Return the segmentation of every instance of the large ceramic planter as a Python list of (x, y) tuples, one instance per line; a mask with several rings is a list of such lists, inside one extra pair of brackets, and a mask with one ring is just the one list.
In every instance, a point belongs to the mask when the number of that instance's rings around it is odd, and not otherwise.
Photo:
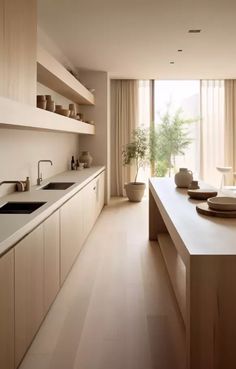
[(131, 182), (127, 184), (125, 184), (125, 188), (128, 199), (132, 202), (139, 202), (142, 200), (146, 186), (146, 184), (141, 182)]

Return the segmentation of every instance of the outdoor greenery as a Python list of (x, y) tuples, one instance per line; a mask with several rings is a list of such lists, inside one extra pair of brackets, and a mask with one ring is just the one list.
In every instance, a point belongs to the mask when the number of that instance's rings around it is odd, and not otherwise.
[(126, 145), (122, 153), (123, 157), (123, 164), (126, 165), (130, 165), (134, 163), (136, 167), (136, 173), (134, 182), (135, 181), (136, 183), (138, 177), (139, 169), (147, 164), (149, 149), (149, 139), (148, 130), (144, 128), (138, 128), (134, 130), (132, 134), (132, 138), (131, 142)]
[(176, 156), (180, 155), (184, 155), (186, 150), (189, 146), (192, 140), (189, 136), (189, 132), (188, 128), (190, 124), (196, 121), (196, 119), (185, 119), (183, 116), (183, 112), (181, 108), (177, 109), (172, 115), (170, 112), (170, 104), (168, 104), (165, 114), (160, 117), (160, 123), (156, 127), (152, 127), (150, 131), (150, 147), (149, 145), (150, 153), (150, 161), (154, 172), (153, 174), (157, 176), (164, 176), (168, 173), (170, 177), (173, 168), (175, 168), (175, 162)]
[(186, 149), (188, 148), (192, 141), (191, 137), (189, 137), (189, 125), (198, 119), (188, 119), (184, 118), (182, 109), (180, 108), (173, 113), (170, 112), (171, 105), (168, 103), (166, 112), (160, 117), (160, 121), (156, 126), (152, 125), (150, 129), (140, 127), (134, 130), (132, 134), (132, 140), (124, 148), (122, 153), (123, 157), (123, 165), (130, 165), (135, 164), (136, 168), (135, 183), (137, 180), (139, 169), (149, 163), (151, 164), (152, 174), (153, 175), (161, 177), (167, 174), (170, 176), (173, 169), (175, 169), (175, 164), (176, 156), (185, 154)]

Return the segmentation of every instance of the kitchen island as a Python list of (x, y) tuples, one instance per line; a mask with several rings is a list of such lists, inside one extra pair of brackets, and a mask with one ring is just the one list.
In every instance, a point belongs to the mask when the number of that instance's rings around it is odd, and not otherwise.
[(186, 342), (187, 348), (186, 369), (231, 369), (236, 368), (236, 352), (235, 348), (236, 336), (236, 219), (213, 218), (197, 214), (196, 205), (202, 201), (189, 199), (186, 189), (176, 189), (173, 179), (165, 178), (151, 178), (149, 184), (149, 240), (157, 240), (162, 252), (186, 329)]

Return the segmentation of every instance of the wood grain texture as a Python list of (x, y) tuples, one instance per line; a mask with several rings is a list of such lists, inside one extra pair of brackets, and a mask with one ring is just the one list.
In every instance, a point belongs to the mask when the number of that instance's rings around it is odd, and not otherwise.
[(168, 242), (168, 235), (159, 236), (162, 252), (167, 263), (167, 267), (181, 310), (183, 310), (182, 298), (178, 297), (179, 286), (177, 284), (178, 280), (173, 277), (177, 271), (175, 260), (173, 256), (173, 246), (175, 250), (175, 255), (187, 255), (184, 261), (186, 273), (186, 317), (187, 369), (232, 369), (236, 367), (236, 355), (234, 347), (236, 339), (236, 327), (234, 323), (236, 318), (236, 289), (233, 282), (236, 277), (235, 220), (229, 219), (215, 219), (199, 216), (195, 210), (196, 202), (186, 199), (186, 192), (175, 189), (174, 184), (169, 180), (151, 180), (150, 188), (154, 199), (168, 230), (171, 241), (172, 250), (170, 255), (170, 242)]
[(80, 250), (82, 245), (83, 233), (83, 226), (82, 221), (83, 217), (82, 208), (82, 192), (80, 191), (67, 202), (63, 206), (60, 210), (60, 269), (60, 285), (64, 282)]
[(50, 310), (48, 315), (19, 369), (45, 368), (61, 369), (185, 369), (185, 334), (184, 325), (169, 280), (160, 250), (155, 242), (148, 242), (148, 203), (145, 199), (142, 203), (132, 204), (125, 199), (113, 199), (109, 205), (105, 207), (95, 225), (69, 275)]
[(167, 268), (172, 284), (182, 315), (183, 319), (186, 324), (186, 268), (182, 260), (177, 252), (172, 240), (169, 235), (164, 233), (158, 235), (158, 242), (164, 259), (166, 264)]
[(11, 128), (25, 129), (48, 130), (54, 131), (65, 132), (77, 133), (93, 135), (95, 132), (95, 126), (69, 118), (41, 109), (37, 108), (1, 97), (0, 98), (0, 123), (2, 127)]
[(36, 55), (37, 33), (37, 26), (36, 11), (37, 5), (36, 0), (2, 0), (1, 11), (5, 12), (1, 18), (4, 21), (0, 23), (1, 33), (3, 37), (0, 41), (2, 47), (1, 50), (1, 58), (0, 66), (3, 71), (3, 73), (0, 85), (0, 95), (4, 96), (11, 99), (35, 106), (36, 86)]
[(43, 226), (41, 225), (16, 245), (15, 250), (15, 367), (18, 366), (27, 349), (38, 329), (44, 316), (44, 260), (43, 237)]
[(75, 102), (79, 104), (83, 104), (94, 105), (94, 97), (92, 93), (86, 88), (72, 75), (68, 72), (64, 66), (60, 64), (57, 60), (41, 47), (38, 46), (37, 53), (37, 80), (44, 85), (52, 89), (62, 95)]
[(189, 357), (188, 358), (188, 367), (192, 369), (202, 368), (217, 369), (225, 368), (232, 369), (236, 367), (236, 353), (235, 349), (236, 335), (236, 327), (234, 323), (236, 320), (236, 289), (232, 283), (236, 277), (236, 256), (225, 256), (219, 257), (210, 255), (205, 257), (198, 256), (191, 259), (190, 279), (189, 283), (190, 287), (188, 293), (190, 314), (189, 315), (189, 324), (187, 327), (187, 339)]
[(46, 313), (54, 300), (59, 290), (60, 284), (60, 265), (59, 261), (60, 255), (60, 245), (59, 214), (59, 210), (53, 214), (43, 223), (44, 239), (44, 309)]
[(14, 369), (14, 251), (12, 250), (0, 258), (0, 368), (7, 369)]
[(157, 237), (160, 232), (161, 234), (165, 232), (168, 233), (166, 226), (162, 218), (159, 210), (157, 206), (151, 191), (149, 189), (149, 240), (157, 240)]

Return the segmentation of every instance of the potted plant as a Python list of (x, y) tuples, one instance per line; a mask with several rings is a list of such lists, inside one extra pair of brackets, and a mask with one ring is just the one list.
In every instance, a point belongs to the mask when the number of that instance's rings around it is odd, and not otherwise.
[(145, 183), (137, 181), (138, 176), (140, 168), (145, 166), (147, 162), (149, 145), (148, 138), (148, 133), (147, 129), (143, 128), (138, 128), (133, 131), (132, 136), (132, 141), (126, 145), (122, 153), (123, 157), (123, 165), (130, 165), (135, 164), (136, 172), (134, 182), (132, 182), (125, 184), (125, 188), (128, 199), (133, 202), (140, 202), (144, 194), (145, 188), (146, 187)]

